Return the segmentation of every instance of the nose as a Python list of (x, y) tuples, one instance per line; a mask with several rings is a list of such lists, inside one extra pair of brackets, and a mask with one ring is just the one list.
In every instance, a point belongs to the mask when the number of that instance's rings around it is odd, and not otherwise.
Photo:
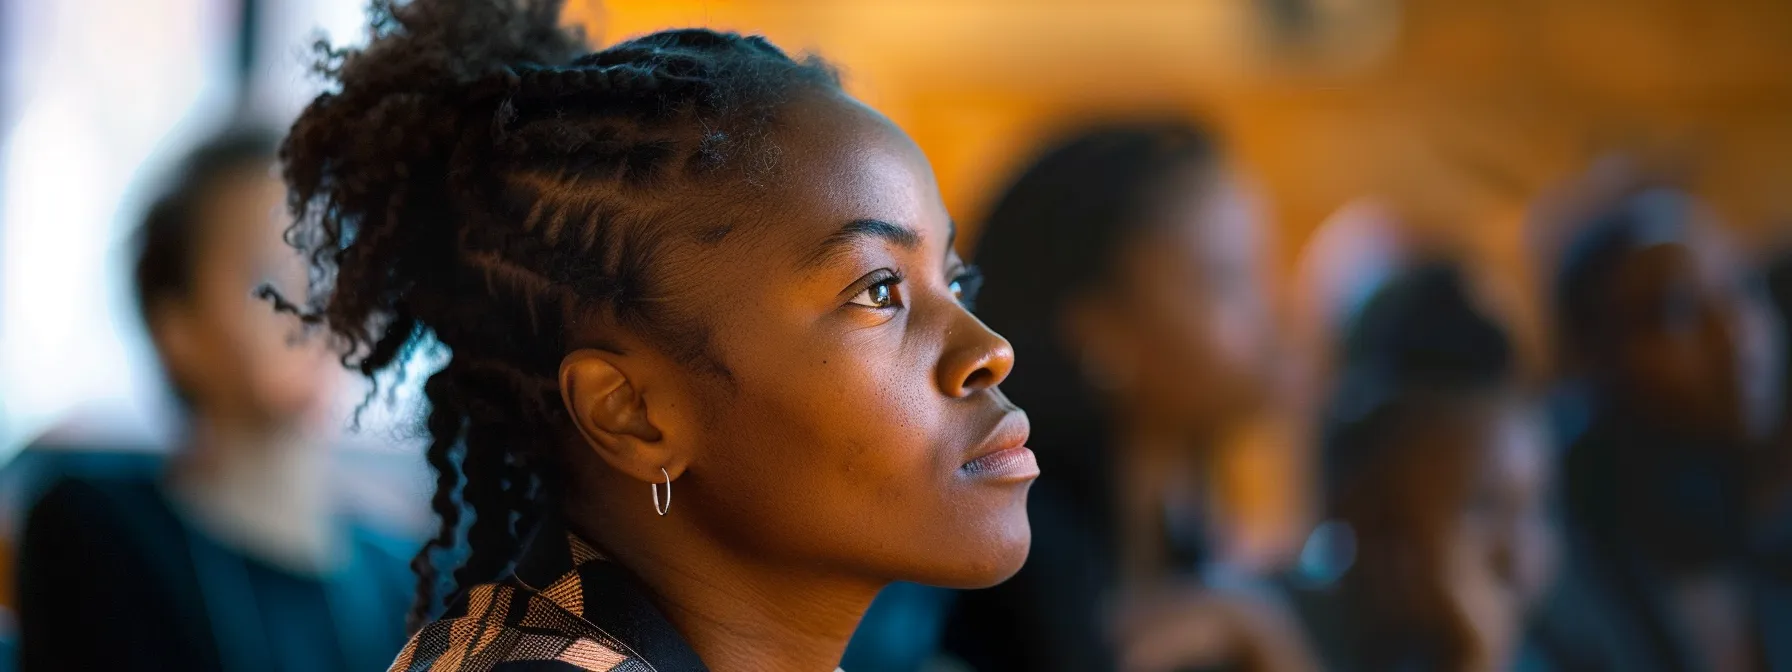
[(937, 370), (939, 388), (948, 398), (962, 398), (999, 385), (1011, 372), (1014, 362), (1014, 352), (1010, 343), (965, 310), (959, 308), (957, 317), (948, 325), (944, 348)]

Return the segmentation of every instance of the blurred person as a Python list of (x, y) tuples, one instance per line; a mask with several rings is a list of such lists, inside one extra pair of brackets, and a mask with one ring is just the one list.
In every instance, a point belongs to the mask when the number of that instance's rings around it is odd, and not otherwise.
[(1554, 305), (1560, 348), (1587, 427), (1571, 446), (1562, 465), (1569, 573), (1546, 614), (1546, 635), (1560, 669), (1684, 670), (1792, 670), (1792, 599), (1785, 565), (1763, 557), (1757, 548), (1751, 502), (1760, 490), (1772, 452), (1765, 449), (1781, 405), (1777, 359), (1784, 342), (1755, 276), (1717, 228), (1714, 215), (1683, 190), (1638, 183), (1590, 198), (1570, 220), (1573, 229), (1556, 277)]
[[(1780, 342), (1782, 349), (1778, 372), (1781, 392), (1779, 422), (1762, 461), (1763, 477), (1753, 508), (1766, 523), (1766, 541), (1792, 558), (1792, 394), (1784, 393), (1792, 388), (1792, 338), (1783, 338)], [(1783, 252), (1770, 259), (1765, 272), (1767, 293), (1773, 305), (1773, 312), (1781, 326), (1783, 335), (1786, 326), (1792, 323), (1792, 252)]]
[(1330, 671), (1532, 670), (1519, 654), (1527, 612), (1548, 586), (1556, 549), (1547, 509), (1552, 459), (1539, 413), (1514, 383), (1512, 349), (1503, 331), (1482, 313), (1457, 267), (1433, 261), (1400, 273), (1378, 291), (1349, 324), (1339, 359), (1341, 372), (1326, 414), (1322, 445), (1326, 519), (1310, 536), (1293, 577), (1293, 599)]
[(183, 415), (182, 436), (161, 477), (72, 478), (53, 485), (30, 511), (20, 554), (22, 665), (24, 670), (367, 670), (384, 665), (404, 639), (405, 567), (392, 539), (340, 515), (331, 494), (329, 411), (337, 376), (334, 360), (291, 319), (252, 295), (264, 283), (303, 288), (303, 264), (282, 241), (284, 188), (273, 172), (276, 136), (252, 130), (227, 132), (194, 150), (137, 231), (134, 282), (140, 312)]
[(1225, 161), (1211, 137), (1193, 125), (1170, 121), (1093, 128), (1055, 145), (1027, 168), (996, 204), (975, 253), (989, 280), (976, 308), (989, 325), (1010, 335), (1018, 357), (1027, 362), (1002, 386), (1037, 422), (1034, 447), (1048, 476), (1033, 493), (1034, 552), (1017, 577), (1000, 587), (960, 596), (947, 633), (947, 648), (982, 672), (1074, 670), (1170, 670), (1242, 662), (1255, 669), (1284, 669), (1302, 654), (1292, 623), (1268, 605), (1210, 590), (1201, 580), (1212, 559), (1204, 526), (1206, 460), (1226, 432), (1257, 409), (1267, 393), (1271, 332), (1260, 267), (1263, 219), (1253, 190)]
[(955, 232), (924, 154), (895, 124), (846, 94), (824, 61), (789, 55), (763, 38), (701, 29), (667, 29), (595, 50), (577, 31), (558, 25), (559, 1), (419, 0), (376, 4), (367, 46), (324, 54), (336, 91), (318, 97), (296, 121), (282, 153), (299, 220), (293, 231), (327, 290), (292, 308), (336, 334), (350, 366), (376, 376), (434, 337), (447, 359), (426, 381), (438, 535), (419, 552), (415, 633), (390, 670), (835, 671), (853, 630), (879, 589), (897, 580), (964, 588), (990, 586), (1016, 572), (1028, 554), (1027, 492), (1039, 469), (1026, 445), (1028, 420), (997, 388), (1014, 364), (1010, 345), (966, 309), (978, 276), (953, 251)]

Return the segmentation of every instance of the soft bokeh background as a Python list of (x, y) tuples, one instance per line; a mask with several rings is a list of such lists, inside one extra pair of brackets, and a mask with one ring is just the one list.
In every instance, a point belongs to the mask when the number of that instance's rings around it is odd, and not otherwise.
[[(624, 0), (601, 3), (574, 0), (568, 13), (604, 42), (665, 26), (699, 24), (763, 33), (786, 47), (817, 50), (843, 68), (851, 90), (913, 134), (932, 160), (948, 205), (972, 235), (988, 200), (1042, 138), (1079, 120), (1127, 112), (1199, 115), (1221, 129), (1274, 208), (1278, 287), (1295, 313), (1313, 287), (1294, 278), (1304, 244), (1342, 206), (1367, 199), (1414, 231), (1462, 246), (1487, 275), (1535, 370), (1546, 364), (1533, 270), (1550, 234), (1526, 227), (1526, 209), (1539, 193), (1607, 151), (1624, 150), (1682, 171), (1759, 250), (1775, 246), (1792, 206), (1792, 3), (1762, 0)], [(10, 0), (0, 4), (0, 456), (49, 431), (62, 443), (153, 447), (159, 443), (169, 405), (127, 297), (123, 249), (154, 176), (195, 139), (237, 113), (283, 123), (316, 91), (304, 68), (305, 45), (314, 33), (354, 40), (362, 16), (360, 0)], [(1233, 450), (1220, 496), (1238, 523), (1238, 554), (1275, 554), (1301, 518), (1299, 429), (1268, 420)], [(404, 399), (348, 442), (374, 455), (406, 456)], [(413, 462), (390, 471), (410, 493), (425, 491)]]

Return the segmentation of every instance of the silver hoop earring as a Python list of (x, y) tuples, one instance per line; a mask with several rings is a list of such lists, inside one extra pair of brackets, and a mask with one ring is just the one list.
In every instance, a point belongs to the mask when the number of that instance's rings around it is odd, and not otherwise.
[(665, 489), (666, 493), (663, 505), (660, 497), (659, 484), (649, 484), (652, 492), (654, 506), (657, 513), (661, 516), (667, 515), (670, 506), (671, 498), (671, 479), (666, 469), (662, 467), (661, 469), (662, 473), (665, 477)]

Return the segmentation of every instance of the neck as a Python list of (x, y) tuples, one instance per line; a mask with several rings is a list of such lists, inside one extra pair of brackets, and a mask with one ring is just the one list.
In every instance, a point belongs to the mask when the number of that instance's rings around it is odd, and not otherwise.
[(732, 672), (769, 669), (823, 672), (835, 670), (857, 625), (883, 583), (826, 573), (812, 568), (795, 570), (732, 550), (673, 512), (669, 517), (644, 518), (613, 511), (591, 527), (570, 516), (575, 530), (587, 539), (630, 539), (628, 544), (603, 544), (604, 552), (634, 573), (649, 588), (659, 608), (710, 670)]
[(1196, 455), (1200, 441), (1188, 432), (1162, 425), (1135, 422), (1117, 437), (1115, 478), (1119, 479), (1112, 491), (1117, 499), (1115, 507), (1121, 577), (1123, 583), (1139, 587), (1155, 585), (1172, 578), (1167, 516), (1172, 506), (1181, 512), (1198, 510), (1198, 462)]
[(334, 561), (337, 552), (328, 477), (329, 451), (304, 434), (198, 416), (189, 428), (189, 444), (172, 462), (168, 478), (170, 492), (202, 529), (220, 540), (269, 561), (300, 571), (323, 571)]

